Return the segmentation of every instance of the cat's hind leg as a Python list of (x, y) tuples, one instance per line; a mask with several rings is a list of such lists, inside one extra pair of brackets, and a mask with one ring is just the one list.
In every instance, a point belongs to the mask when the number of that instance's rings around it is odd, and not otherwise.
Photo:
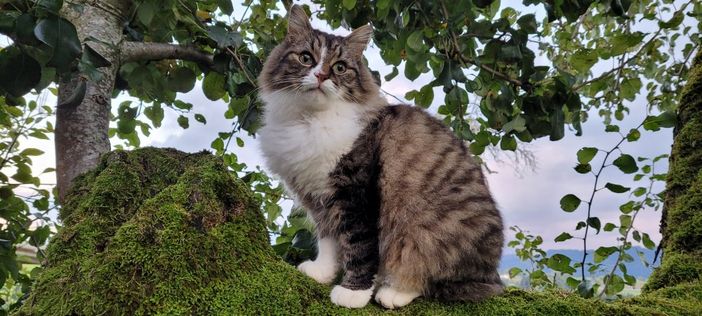
[(375, 295), (375, 300), (380, 304), (386, 308), (391, 309), (398, 308), (406, 305), (413, 301), (417, 297), (421, 296), (421, 292), (417, 290), (413, 290), (401, 289), (388, 285), (384, 285), (380, 287)]

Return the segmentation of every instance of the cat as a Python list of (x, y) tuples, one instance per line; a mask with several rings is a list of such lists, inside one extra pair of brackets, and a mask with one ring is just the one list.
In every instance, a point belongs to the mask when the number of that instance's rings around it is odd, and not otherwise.
[(336, 36), (313, 29), (305, 12), (300, 6), (295, 5), (289, 10), (287, 34), (284, 41), (271, 51), (258, 78), (261, 99), (264, 104), (263, 126), (259, 132), (260, 145), (268, 169), (279, 177), (294, 198), (303, 205), (316, 227), (318, 254), (315, 260), (302, 262), (297, 269), (320, 283), (330, 284), (343, 269), (342, 281), (332, 289), (330, 296), (332, 303), (349, 308), (360, 308), (367, 304), (375, 293), (375, 300), (387, 309), (402, 307), (421, 296), (451, 301), (478, 301), (503, 292), (503, 285), (497, 271), (504, 241), (502, 219), (489, 191), (480, 165), (475, 161), (462, 142), (440, 121), (419, 108), (407, 105), (390, 105), (380, 93), (379, 87), (363, 60), (363, 53), (373, 33), (370, 25), (359, 27), (346, 37)]

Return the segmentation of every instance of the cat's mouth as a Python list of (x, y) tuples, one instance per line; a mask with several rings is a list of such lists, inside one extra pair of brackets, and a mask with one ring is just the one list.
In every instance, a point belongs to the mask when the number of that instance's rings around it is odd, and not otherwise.
[(315, 94), (317, 93), (321, 93), (323, 95), (327, 95), (327, 94), (324, 90), (321, 85), (320, 86), (316, 86), (310, 87), (307, 91), (307, 92)]

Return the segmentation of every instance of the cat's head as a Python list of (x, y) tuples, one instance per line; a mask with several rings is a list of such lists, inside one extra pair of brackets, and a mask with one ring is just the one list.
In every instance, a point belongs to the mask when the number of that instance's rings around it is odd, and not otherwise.
[(258, 79), (263, 99), (273, 96), (291, 103), (317, 108), (340, 101), (359, 104), (365, 104), (378, 98), (379, 88), (367, 67), (363, 62), (363, 53), (372, 35), (372, 29), (369, 24), (353, 30), (351, 34), (345, 37), (332, 35), (312, 28), (308, 16), (300, 6), (293, 5), (288, 16), (288, 31), (284, 41), (275, 48), (268, 57)]

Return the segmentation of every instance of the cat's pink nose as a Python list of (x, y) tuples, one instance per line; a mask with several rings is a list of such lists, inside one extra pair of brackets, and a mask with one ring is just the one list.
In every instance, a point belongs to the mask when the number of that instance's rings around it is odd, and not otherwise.
[(326, 73), (319, 71), (321, 72), (315, 72), (315, 76), (317, 77), (318, 81), (319, 85), (320, 84), (325, 81), (325, 80), (329, 78), (329, 75)]

